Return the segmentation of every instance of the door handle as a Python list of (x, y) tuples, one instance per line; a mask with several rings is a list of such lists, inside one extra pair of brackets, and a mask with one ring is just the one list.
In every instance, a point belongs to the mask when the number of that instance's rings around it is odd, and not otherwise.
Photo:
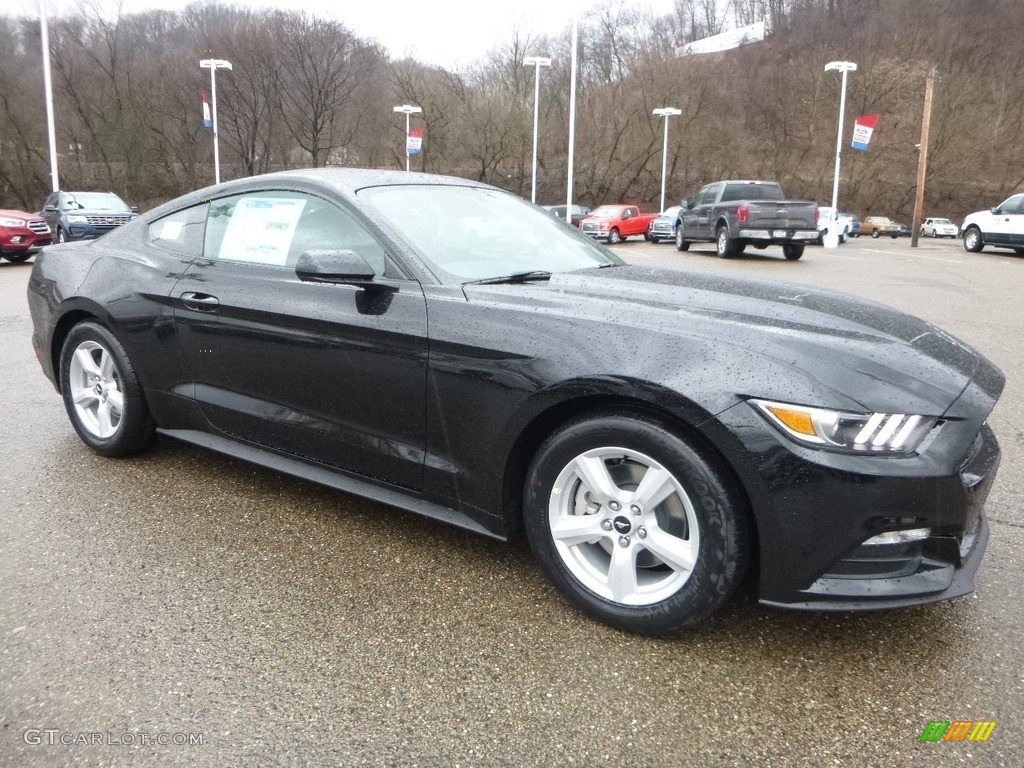
[(188, 292), (181, 294), (180, 299), (185, 306), (198, 311), (211, 312), (215, 311), (219, 305), (219, 299), (214, 296), (201, 293)]

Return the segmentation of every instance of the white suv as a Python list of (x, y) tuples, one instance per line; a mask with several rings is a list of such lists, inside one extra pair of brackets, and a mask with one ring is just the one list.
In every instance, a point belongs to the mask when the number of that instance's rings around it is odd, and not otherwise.
[(958, 233), (957, 227), (948, 219), (944, 218), (926, 218), (922, 224), (920, 230), (921, 236), (929, 236), (934, 238), (941, 237), (945, 237), (956, 238)]
[(979, 252), (987, 245), (1010, 248), (1017, 253), (1024, 253), (1024, 194), (1017, 194), (1012, 196), (998, 206), (990, 210), (975, 212), (966, 217), (961, 228), (965, 250), (972, 252)]

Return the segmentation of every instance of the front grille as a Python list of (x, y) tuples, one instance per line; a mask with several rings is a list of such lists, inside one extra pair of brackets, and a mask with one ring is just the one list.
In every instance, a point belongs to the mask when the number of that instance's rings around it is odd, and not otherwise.
[(50, 232), (49, 226), (45, 222), (39, 221), (29, 221), (28, 227), (31, 231), (37, 234), (49, 234)]
[(598, 225), (593, 223), (584, 223), (582, 226), (582, 230), (587, 232), (594, 231), (598, 231)]
[(110, 215), (87, 215), (87, 223), (93, 226), (118, 226), (127, 223), (130, 219), (130, 215), (114, 214)]
[(667, 224), (659, 224), (652, 227), (652, 232), (665, 233), (667, 234), (672, 232), (672, 226)]

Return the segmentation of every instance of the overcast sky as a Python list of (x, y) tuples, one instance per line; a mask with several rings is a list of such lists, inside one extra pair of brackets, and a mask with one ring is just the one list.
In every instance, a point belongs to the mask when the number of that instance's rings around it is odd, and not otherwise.
[[(361, 37), (374, 38), (388, 49), (394, 57), (412, 55), (424, 62), (453, 67), (473, 62), (507, 37), (507, 31), (513, 24), (525, 32), (553, 35), (561, 32), (571, 20), (573, 13), (593, 6), (591, 0), (400, 0), (247, 0), (233, 4), (253, 7), (276, 7), (284, 9), (307, 10), (318, 15), (339, 19)], [(123, 0), (120, 7), (127, 13), (150, 9), (180, 10), (191, 0)], [(624, 6), (665, 14), (673, 7), (673, 0), (622, 0)], [(32, 15), (38, 14), (39, 0), (5, 0), (3, 4), (8, 12)], [(79, 6), (79, 0), (45, 0), (49, 14), (69, 13)], [(116, 0), (86, 0), (109, 8), (117, 8)]]

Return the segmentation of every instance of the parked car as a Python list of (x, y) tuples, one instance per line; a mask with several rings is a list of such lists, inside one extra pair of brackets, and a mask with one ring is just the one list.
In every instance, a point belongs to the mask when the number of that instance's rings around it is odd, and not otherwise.
[(680, 206), (670, 206), (651, 221), (645, 237), (649, 242), (658, 243), (664, 241), (674, 241), (676, 228)]
[(920, 233), (921, 236), (936, 237), (943, 237), (956, 238), (958, 234), (958, 228), (949, 219), (943, 218), (926, 218), (921, 226)]
[(657, 215), (653, 213), (642, 213), (636, 205), (603, 205), (592, 211), (580, 221), (580, 229), (586, 234), (598, 240), (604, 240), (611, 244), (616, 244), (624, 241), (631, 235), (646, 235), (649, 225)]
[(979, 252), (987, 245), (1013, 249), (1017, 254), (1024, 253), (1024, 194), (1015, 194), (993, 209), (973, 213), (967, 216), (961, 226), (964, 248), (971, 252)]
[(779, 244), (787, 261), (801, 259), (807, 242), (814, 242), (818, 237), (817, 227), (818, 207), (814, 201), (786, 199), (781, 187), (777, 182), (757, 180), (727, 180), (704, 185), (691, 200), (682, 202), (677, 228), (676, 245), (678, 251), (687, 251), (691, 242), (714, 242), (719, 256), (727, 259), (740, 254), (750, 245), (760, 249)]
[(11, 262), (24, 262), (40, 247), (51, 243), (52, 236), (49, 228), (44, 219), (37, 214), (7, 209), (0, 209), (0, 256)]
[(887, 217), (879, 216), (866, 217), (861, 225), (861, 234), (869, 234), (876, 239), (882, 236), (888, 236), (894, 239), (898, 237), (906, 236), (910, 236), (911, 230), (907, 225), (901, 224)]
[(817, 228), (818, 232), (817, 245), (823, 245), (826, 237), (831, 230), (835, 232), (838, 243), (845, 243), (847, 238), (845, 224), (841, 221), (838, 211), (834, 208), (830, 206), (818, 207)]
[(859, 219), (855, 214), (849, 213), (839, 213), (839, 221), (843, 224), (844, 232), (848, 238), (855, 238), (860, 236), (861, 230), (861, 223)]
[[(572, 225), (578, 228), (582, 219), (591, 211), (588, 207), (577, 205), (571, 206), (572, 211), (570, 217)], [(550, 206), (541, 206), (546, 210), (552, 213), (552, 215), (564, 221), (566, 217), (567, 206), (563, 205), (552, 205)]]
[[(515, 195), (469, 180), (403, 172), (319, 168), (242, 179), (190, 193), (78, 248), (46, 247), (35, 260), (28, 291), (36, 357), (62, 398), (72, 425), (86, 445), (101, 456), (131, 455), (152, 445), (156, 432), (502, 539), (522, 531), (554, 586), (578, 609), (617, 628), (644, 633), (669, 633), (696, 626), (718, 609), (755, 566), (757, 595), (768, 605), (835, 610), (896, 608), (969, 593), (989, 536), (984, 506), (1001, 453), (987, 419), (1005, 384), (1002, 374), (980, 354), (927, 322), (848, 294), (733, 276), (629, 264)], [(378, 516), (379, 536), (387, 539), (387, 515)], [(498, 232), (478, 223), (507, 222)]]
[(51, 193), (44, 205), (43, 215), (59, 243), (97, 238), (137, 217), (138, 208), (127, 204), (116, 194), (108, 192), (70, 192), (60, 191)]

